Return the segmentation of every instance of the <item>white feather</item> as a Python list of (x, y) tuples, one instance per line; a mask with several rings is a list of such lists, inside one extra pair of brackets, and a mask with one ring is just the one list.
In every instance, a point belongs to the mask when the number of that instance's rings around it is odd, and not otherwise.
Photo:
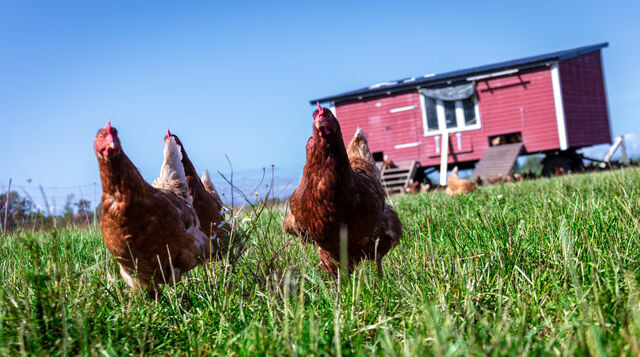
[(159, 177), (155, 179), (152, 185), (153, 187), (166, 189), (174, 191), (178, 195), (183, 197), (191, 202), (192, 198), (188, 193), (188, 187), (185, 173), (182, 161), (181, 147), (176, 143), (175, 138), (169, 137), (165, 142), (164, 148), (163, 150), (164, 158)]
[(213, 184), (211, 180), (209, 172), (205, 169), (202, 175), (201, 180), (204, 186), (205, 186), (209, 185), (213, 187)]

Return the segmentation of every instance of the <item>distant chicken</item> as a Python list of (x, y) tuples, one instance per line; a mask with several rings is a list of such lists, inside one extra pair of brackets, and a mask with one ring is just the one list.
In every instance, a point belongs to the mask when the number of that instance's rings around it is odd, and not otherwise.
[(211, 181), (208, 171), (206, 169), (200, 179), (195, 168), (187, 154), (183, 144), (177, 136), (168, 131), (165, 141), (170, 137), (174, 138), (181, 150), (182, 162), (188, 186), (189, 193), (193, 199), (193, 206), (199, 218), (201, 231), (210, 237), (215, 235), (217, 238), (221, 238), (226, 234), (225, 227), (218, 227), (222, 221), (221, 209), (224, 205), (221, 199)]
[(340, 268), (341, 236), (343, 240), (349, 270), (362, 260), (369, 259), (375, 260), (378, 272), (382, 274), (382, 259), (398, 242), (402, 233), (402, 225), (397, 215), (390, 206), (385, 204), (385, 193), (380, 180), (380, 173), (375, 164), (362, 131), (359, 127), (346, 150), (345, 148), (339, 123), (331, 111), (318, 105), (318, 109), (314, 113), (313, 138), (307, 143), (307, 159), (300, 185), (291, 197), (290, 204), (291, 216), (287, 216), (283, 223), (285, 230), (290, 231), (287, 227), (296, 227), (296, 232), (304, 232), (317, 246), (320, 259), (320, 268), (336, 276)]
[(457, 165), (451, 172), (447, 180), (446, 194), (453, 195), (472, 192), (474, 188), (473, 184), (468, 180), (464, 179), (460, 179), (457, 174), (458, 170)]
[(504, 179), (504, 182), (507, 183), (511, 183), (520, 182), (524, 181), (524, 176), (518, 173), (511, 173), (507, 175), (506, 175)]
[(493, 178), (487, 178), (486, 181), (490, 184), (497, 184), (502, 182), (503, 180), (502, 174), (498, 174), (498, 176)]
[(384, 155), (383, 160), (383, 165), (385, 169), (388, 169), (397, 167), (393, 161), (386, 155)]
[(409, 193), (414, 194), (427, 192), (429, 185), (421, 183), (420, 181), (414, 181), (412, 178), (409, 185), (407, 189), (406, 187), (406, 192)]
[(174, 284), (187, 272), (207, 260), (212, 253), (210, 239), (200, 230), (198, 218), (192, 204), (192, 199), (189, 195), (180, 149), (174, 138), (167, 138), (164, 145), (164, 160), (159, 177), (150, 186), (144, 179), (122, 149), (117, 130), (108, 123), (105, 128), (99, 130), (94, 141), (94, 150), (98, 160), (103, 191), (102, 198), (102, 214), (101, 227), (103, 238), (109, 251), (116, 259), (120, 267), (120, 272), (126, 283), (135, 292), (145, 291), (151, 294), (157, 293), (157, 284)]

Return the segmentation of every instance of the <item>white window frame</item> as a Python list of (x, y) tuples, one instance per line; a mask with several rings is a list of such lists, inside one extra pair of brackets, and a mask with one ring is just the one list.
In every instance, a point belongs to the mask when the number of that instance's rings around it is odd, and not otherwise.
[(462, 101), (455, 101), (455, 110), (457, 127), (453, 128), (446, 128), (445, 114), (445, 110), (443, 101), (438, 99), (436, 101), (436, 111), (438, 119), (438, 126), (440, 129), (436, 131), (429, 131), (428, 126), (425, 96), (420, 92), (420, 100), (423, 128), (423, 136), (426, 137), (440, 135), (447, 133), (460, 132), (464, 131), (477, 130), (481, 128), (481, 119), (479, 113), (478, 103), (476, 94), (473, 95), (474, 107), (475, 115), (477, 119), (475, 124), (469, 126), (465, 125), (466, 121), (464, 115), (464, 109)]

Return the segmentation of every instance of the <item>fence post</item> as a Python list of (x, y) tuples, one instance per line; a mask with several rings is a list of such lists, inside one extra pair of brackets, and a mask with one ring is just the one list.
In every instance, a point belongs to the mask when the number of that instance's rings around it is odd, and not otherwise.
[(12, 180), (10, 177), (9, 181), (8, 188), (5, 198), (5, 211), (3, 225), (3, 233), (6, 233), (7, 229), (6, 228), (8, 212), (9, 204), (9, 197)]

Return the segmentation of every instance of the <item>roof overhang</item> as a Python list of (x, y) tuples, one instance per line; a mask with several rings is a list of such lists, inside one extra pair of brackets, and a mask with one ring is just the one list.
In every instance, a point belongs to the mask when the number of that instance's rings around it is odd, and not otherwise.
[(424, 88), (437, 87), (509, 75), (525, 70), (543, 66), (549, 66), (560, 61), (597, 51), (608, 46), (608, 42), (525, 58), (449, 72), (440, 74), (431, 74), (420, 77), (415, 77), (394, 81), (379, 83), (369, 87), (334, 95), (310, 100), (310, 104), (332, 102), (342, 102), (387, 95), (400, 92), (408, 92)]

